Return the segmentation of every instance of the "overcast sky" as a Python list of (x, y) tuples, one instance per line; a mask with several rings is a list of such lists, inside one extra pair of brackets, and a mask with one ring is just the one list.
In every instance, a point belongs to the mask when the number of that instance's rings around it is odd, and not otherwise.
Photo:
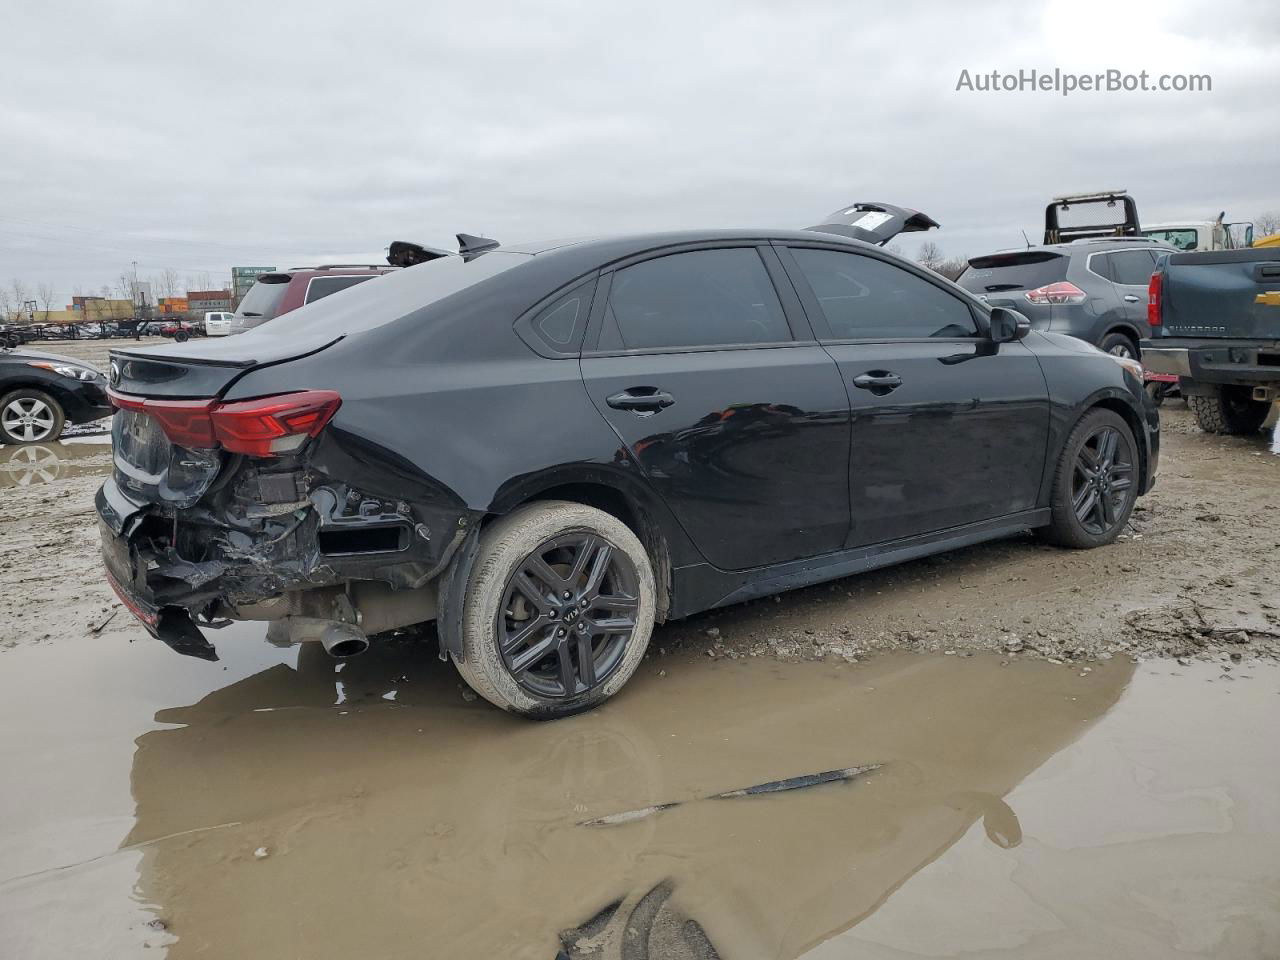
[[(1050, 195), (1099, 188), (1129, 188), (1145, 221), (1217, 215), (1241, 220), (1280, 207), (1280, 10), (1273, 2), (1066, 0), (1045, 3), (655, 2), (372, 4), (260, 3), (52, 2), (3, 5), (0, 33), (6, 37), (0, 82), (0, 282), (53, 283), (56, 303), (111, 283), (136, 260), (143, 280), (166, 268), (223, 282), (232, 265), (275, 266), (382, 257), (389, 240), (403, 238), (452, 247), (455, 232), (483, 233), (504, 241), (697, 226), (805, 226), (852, 200), (884, 200), (924, 210), (943, 225), (929, 236), (948, 254), (974, 255), (1037, 237)], [(1211, 74), (1209, 93), (957, 93), (960, 71), (1055, 69), (1084, 73), (1109, 69)]]

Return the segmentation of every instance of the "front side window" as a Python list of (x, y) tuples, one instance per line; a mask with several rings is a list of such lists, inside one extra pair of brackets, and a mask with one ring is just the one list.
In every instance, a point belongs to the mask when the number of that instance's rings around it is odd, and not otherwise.
[(377, 275), (355, 275), (349, 276), (315, 277), (309, 282), (305, 299), (308, 304), (373, 278)]
[(977, 336), (976, 325), (969, 307), (965, 302), (910, 272), (892, 264), (869, 256), (810, 248), (792, 248), (791, 253), (818, 300), (834, 339), (879, 339), (964, 338)]
[(1155, 265), (1154, 257), (1149, 249), (1115, 251), (1108, 255), (1111, 268), (1111, 279), (1118, 284), (1147, 286)]
[(1181, 250), (1188, 251), (1195, 251), (1198, 246), (1198, 237), (1197, 230), (1192, 228), (1184, 229), (1164, 229), (1144, 231), (1144, 235), (1154, 240), (1163, 241)]
[(638, 349), (651, 350), (775, 343), (792, 340), (780, 302), (759, 254), (753, 247), (676, 253), (620, 269), (614, 274), (599, 345), (601, 350)]

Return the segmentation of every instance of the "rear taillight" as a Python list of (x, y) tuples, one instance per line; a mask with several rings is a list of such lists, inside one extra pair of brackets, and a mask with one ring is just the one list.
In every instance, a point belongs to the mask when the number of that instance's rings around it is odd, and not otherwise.
[(1148, 290), (1147, 321), (1152, 328), (1161, 325), (1162, 293), (1163, 273), (1158, 271), (1151, 275)]
[(1029, 302), (1039, 304), (1071, 304), (1084, 302), (1086, 298), (1086, 293), (1071, 282), (1060, 281), (1028, 291), (1024, 296)]
[(215, 436), (224, 449), (257, 457), (279, 456), (295, 452), (310, 438), (316, 436), (329, 422), (341, 404), (341, 397), (334, 391), (305, 391), (286, 395), (220, 404), (213, 409), (211, 414)]
[(221, 404), (215, 400), (168, 400), (139, 398), (108, 391), (112, 404), (120, 409), (140, 411), (154, 418), (170, 441), (177, 445), (197, 449), (220, 448), (257, 457), (280, 456), (295, 452), (327, 425), (341, 404), (341, 397), (335, 391), (313, 390)]

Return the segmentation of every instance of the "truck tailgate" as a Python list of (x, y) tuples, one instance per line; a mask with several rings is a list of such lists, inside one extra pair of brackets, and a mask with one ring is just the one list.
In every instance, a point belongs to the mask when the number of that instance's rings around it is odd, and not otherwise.
[(1162, 327), (1153, 331), (1153, 338), (1167, 337), (1224, 338), (1259, 340), (1280, 339), (1280, 249), (1251, 249), (1179, 254), (1169, 257), (1164, 275)]

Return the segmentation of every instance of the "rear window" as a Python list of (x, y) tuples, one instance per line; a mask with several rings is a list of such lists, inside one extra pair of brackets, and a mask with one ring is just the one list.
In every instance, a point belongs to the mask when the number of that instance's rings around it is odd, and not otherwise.
[(255, 282), (241, 302), (236, 312), (236, 316), (254, 318), (271, 319), (275, 317), (289, 284), (290, 277), (286, 275), (272, 275), (271, 279), (261, 278)]
[(1198, 233), (1193, 227), (1184, 229), (1156, 229), (1143, 231), (1144, 236), (1156, 240), (1163, 241), (1183, 251), (1193, 251), (1197, 249), (1198, 243)]
[(1011, 290), (1026, 290), (1033, 289), (1065, 279), (1069, 260), (1063, 255), (1046, 251), (1026, 251), (977, 257), (970, 260), (969, 265), (956, 282), (963, 288), (979, 295)]
[(376, 275), (355, 275), (353, 276), (334, 276), (314, 277), (309, 281), (304, 302), (309, 304), (339, 291), (356, 285), (367, 280), (373, 279)]
[(290, 312), (251, 331), (250, 336), (342, 335), (370, 329), (392, 321), (458, 293), (521, 264), (530, 262), (531, 257), (497, 250), (476, 257), (468, 261), (454, 254), (385, 274), (374, 284), (360, 284), (345, 296), (325, 299)]

